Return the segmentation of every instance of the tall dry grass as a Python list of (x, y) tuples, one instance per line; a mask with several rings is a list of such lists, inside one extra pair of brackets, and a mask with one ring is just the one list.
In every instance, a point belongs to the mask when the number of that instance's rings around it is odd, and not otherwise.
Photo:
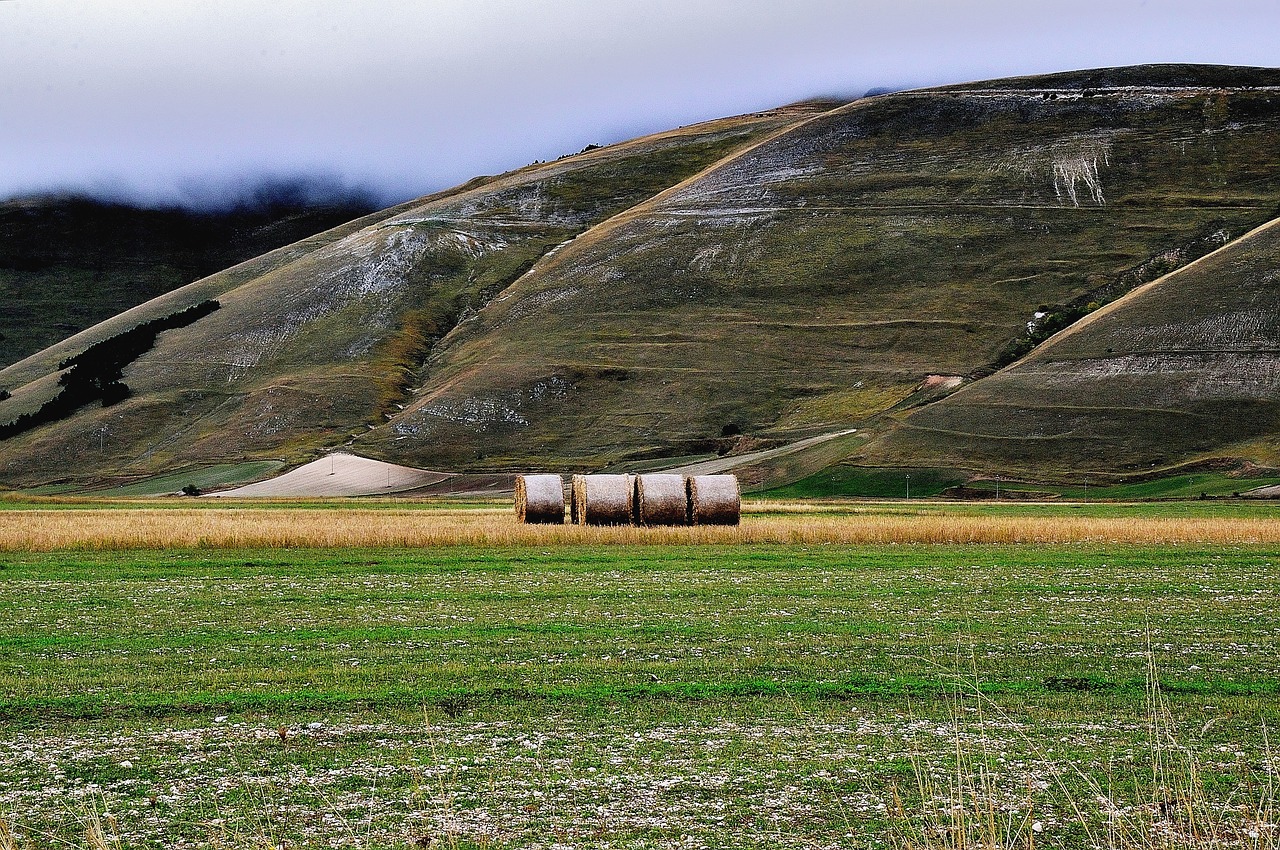
[[(926, 757), (913, 757), (916, 805), (905, 807), (896, 787), (892, 789), (887, 809), (892, 823), (887, 843), (896, 850), (1032, 850), (1041, 845), (1058, 846), (1051, 833), (1061, 831), (1055, 820), (1070, 821), (1081, 835), (1075, 839), (1081, 846), (1110, 850), (1276, 850), (1280, 845), (1280, 824), (1274, 776), (1268, 769), (1264, 780), (1226, 794), (1210, 788), (1196, 746), (1180, 738), (1171, 705), (1161, 689), (1153, 654), (1149, 649), (1146, 698), (1148, 739), (1133, 755), (1123, 776), (1099, 776), (1082, 770), (1077, 761), (1058, 764), (1051, 751), (1037, 753), (1045, 767), (1040, 784), (1028, 778), (1024, 793), (1010, 795), (991, 768), (992, 754), (1004, 751), (1006, 743), (986, 731), (982, 723), (988, 715), (1010, 723), (999, 706), (976, 689), (955, 695), (952, 716), (955, 725), (954, 762), (948, 775), (939, 777), (930, 771)], [(1275, 763), (1264, 723), (1265, 763)], [(960, 732), (976, 726), (977, 735), (967, 740)], [(1126, 800), (1115, 788), (1136, 788)]]
[(3, 812), (0, 812), (0, 850), (21, 850), (21, 845), (19, 844), (9, 823)]
[(746, 515), (739, 527), (667, 527), (657, 528), (524, 525), (517, 523), (510, 509), (469, 509), (409, 510), (353, 508), (333, 509), (299, 508), (139, 508), (0, 511), (0, 551), (201, 547), (232, 548), (316, 547), (537, 546), (568, 544), (610, 545), (735, 544), (1036, 544), (1080, 543), (1183, 544), (1280, 544), (1280, 523), (1264, 518), (1168, 518), (984, 517), (944, 515), (832, 515), (823, 513)]

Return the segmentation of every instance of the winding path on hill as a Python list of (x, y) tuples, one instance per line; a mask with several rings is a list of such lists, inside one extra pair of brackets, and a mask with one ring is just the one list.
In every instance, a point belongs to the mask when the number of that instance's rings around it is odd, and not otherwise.
[(850, 428), (826, 433), (774, 448), (733, 456), (719, 457), (667, 469), (662, 472), (688, 475), (707, 475), (724, 473), (759, 462), (795, 453), (839, 437), (855, 433), (858, 429)]

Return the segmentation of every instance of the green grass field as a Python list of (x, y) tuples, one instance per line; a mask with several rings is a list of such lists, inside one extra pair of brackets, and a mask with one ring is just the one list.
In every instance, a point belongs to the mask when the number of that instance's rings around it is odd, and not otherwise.
[(87, 495), (93, 497), (119, 498), (155, 496), (176, 494), (189, 485), (202, 489), (251, 481), (267, 477), (280, 471), (284, 465), (281, 461), (264, 460), (239, 463), (229, 463), (198, 467), (153, 477), (134, 483), (90, 491)]
[(969, 475), (961, 471), (942, 469), (887, 468), (868, 468), (843, 465), (834, 465), (794, 483), (767, 491), (764, 495), (769, 498), (792, 499), (824, 498), (848, 496), (868, 498), (906, 498), (912, 495), (921, 498), (937, 496), (945, 489), (965, 483)]
[[(121, 846), (732, 847), (954, 846), (936, 840), (956, 799), (985, 798), (1008, 845), (1093, 846), (1116, 830), (1112, 802), (1135, 834), (1160, 825), (1189, 834), (1211, 822), (1230, 840), (1247, 835), (1277, 764), (1262, 730), (1277, 723), (1279, 552), (1260, 547), (626, 547), (511, 549), (82, 552), (0, 555), (0, 817), (19, 834), (19, 847), (75, 844), (96, 823)], [(1187, 814), (1177, 807), (1184, 783), (1196, 791)], [(974, 838), (990, 832), (980, 819), (963, 827)]]
[[(989, 492), (993, 498), (997, 489), (995, 479), (969, 480), (969, 475), (961, 470), (917, 468), (876, 468), (835, 465), (791, 484), (761, 493), (764, 498), (793, 499), (855, 497), (868, 498), (906, 498), (908, 494), (917, 498), (936, 497), (948, 488), (960, 485)], [(1265, 486), (1280, 484), (1280, 477), (1242, 478), (1214, 472), (1198, 472), (1171, 475), (1146, 481), (1116, 484), (1100, 480), (1091, 486), (1087, 483), (1068, 485), (1000, 481), (1001, 491), (1031, 491), (1050, 494), (1068, 500), (1196, 499), (1202, 495), (1217, 497), (1230, 496)]]

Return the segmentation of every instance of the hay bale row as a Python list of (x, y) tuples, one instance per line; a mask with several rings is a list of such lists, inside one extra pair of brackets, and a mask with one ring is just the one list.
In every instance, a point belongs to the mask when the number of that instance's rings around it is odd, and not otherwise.
[(561, 476), (553, 474), (519, 475), (515, 482), (515, 511), (519, 522), (529, 524), (563, 524), (565, 515), (565, 500), (563, 484)]
[(739, 486), (735, 475), (704, 475), (702, 476), (691, 476), (686, 479), (687, 497), (689, 509), (689, 522), (693, 525), (739, 525), (741, 515), (741, 502)]
[(588, 525), (627, 525), (633, 522), (635, 508), (633, 476), (618, 473), (618, 475), (575, 475), (572, 479), (572, 520), (575, 524)]
[[(617, 475), (574, 475), (571, 480), (570, 517), (573, 524), (592, 525), (680, 526), (685, 525), (739, 525), (741, 513), (739, 482), (734, 475), (683, 476), (672, 474)], [(561, 477), (554, 475), (518, 476), (516, 483), (516, 510), (519, 521), (527, 523), (564, 523), (565, 501)]]
[(684, 476), (672, 474), (645, 474), (636, 476), (635, 486), (636, 524), (647, 526), (669, 525), (674, 526), (689, 524), (689, 516), (686, 486)]

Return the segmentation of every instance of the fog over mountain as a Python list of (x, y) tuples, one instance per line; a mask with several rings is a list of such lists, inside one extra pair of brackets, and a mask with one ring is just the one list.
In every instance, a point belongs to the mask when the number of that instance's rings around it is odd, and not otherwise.
[(0, 6), (0, 195), (72, 190), (136, 202), (223, 206), (260, 180), (309, 179), (374, 193), (382, 203), (407, 198), (468, 179), (668, 127), (821, 95), (855, 96), (867, 91), (1075, 68), (1154, 62), (1212, 62), (1242, 65), (1280, 65), (1275, 3), (1229, 0), (1209, 4), (1179, 0), (1084, 0), (1028, 3), (1015, 0), (852, 2), (845, 0), (614, 0), (605, 4), (586, 0), (361, 0), (228, 0), (199, 4), (89, 0), (5, 0)]

